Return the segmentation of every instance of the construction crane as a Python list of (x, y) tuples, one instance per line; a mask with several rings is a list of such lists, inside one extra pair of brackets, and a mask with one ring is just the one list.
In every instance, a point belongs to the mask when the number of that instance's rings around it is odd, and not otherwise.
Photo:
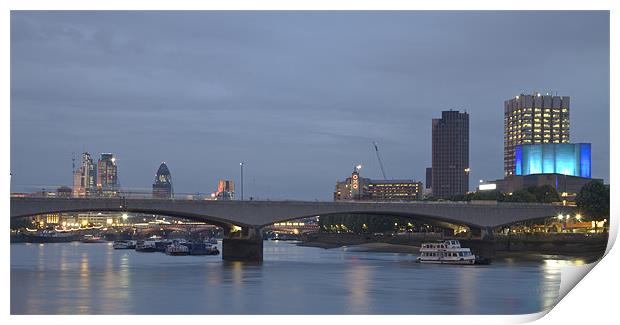
[(384, 180), (387, 180), (387, 176), (385, 171), (381, 157), (379, 152), (377, 143), (373, 141), (373, 143), (377, 157), (381, 170)]

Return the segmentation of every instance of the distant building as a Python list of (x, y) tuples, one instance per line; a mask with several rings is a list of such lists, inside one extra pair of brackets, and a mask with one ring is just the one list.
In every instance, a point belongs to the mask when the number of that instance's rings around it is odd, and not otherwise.
[(56, 196), (59, 197), (71, 197), (72, 195), (72, 189), (66, 186), (62, 186), (57, 189)]
[(437, 119), (432, 119), (432, 161), (431, 184), (433, 196), (439, 198), (448, 198), (452, 196), (465, 194), (468, 192), (469, 182), (469, 113), (449, 110), (451, 111), (442, 111), (442, 117)]
[(95, 196), (97, 192), (97, 170), (91, 157), (89, 153), (85, 152), (82, 155), (82, 162), (80, 166), (74, 173), (73, 196), (76, 197)]
[(566, 96), (561, 96), (542, 95), (538, 93), (530, 95), (521, 94), (504, 102), (504, 176), (516, 175), (516, 169), (515, 161), (516, 153), (516, 147), (520, 145), (542, 143), (570, 143), (569, 135), (570, 125), (569, 117), (570, 97)]
[(503, 179), (490, 182), (496, 184), (496, 188), (501, 192), (508, 193), (512, 193), (518, 190), (525, 189), (530, 187), (548, 185), (555, 188), (560, 195), (560, 196), (569, 200), (573, 200), (584, 185), (592, 181), (598, 181), (602, 183), (603, 179), (596, 179), (553, 173), (548, 173), (544, 174), (516, 175), (507, 176)]
[(101, 196), (117, 196), (119, 188), (118, 187), (118, 182), (117, 167), (115, 163), (116, 160), (112, 153), (102, 153), (98, 162), (97, 185), (98, 191)]
[(427, 169), (426, 167), (426, 171), (425, 188), (427, 189), (431, 189), (432, 187), (432, 167), (428, 167)]
[[(591, 175), (592, 170), (591, 159), (591, 143), (543, 143), (541, 144), (527, 144), (515, 146), (515, 174), (493, 182), (499, 191), (508, 193), (534, 186), (550, 185), (555, 188), (562, 197), (573, 199), (583, 186), (592, 180)], [(593, 179), (602, 183), (602, 179)]]
[(218, 184), (217, 192), (214, 193), (215, 199), (220, 200), (233, 200), (234, 198), (234, 182), (231, 180), (220, 180), (219, 179)]
[(154, 182), (152, 186), (152, 194), (154, 198), (169, 199), (173, 197), (173, 188), (171, 178), (171, 174), (165, 162), (162, 162), (159, 167), (156, 174)]
[(343, 181), (336, 182), (335, 190), (333, 195), (334, 201), (347, 200), (386, 201), (410, 201), (419, 199), (422, 188), (422, 183), (411, 180), (375, 180), (360, 177), (358, 169), (354, 169), (350, 177)]
[(515, 148), (515, 175), (548, 174), (559, 174), (589, 178), (591, 177), (591, 143), (544, 143), (538, 144), (517, 145)]

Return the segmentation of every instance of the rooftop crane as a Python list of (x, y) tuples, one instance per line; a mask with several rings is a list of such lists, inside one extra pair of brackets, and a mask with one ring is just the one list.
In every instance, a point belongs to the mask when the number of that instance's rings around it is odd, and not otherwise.
[(373, 143), (376, 153), (377, 157), (381, 170), (384, 180), (387, 180), (386, 172), (385, 171), (381, 157), (379, 152), (377, 143), (374, 140)]

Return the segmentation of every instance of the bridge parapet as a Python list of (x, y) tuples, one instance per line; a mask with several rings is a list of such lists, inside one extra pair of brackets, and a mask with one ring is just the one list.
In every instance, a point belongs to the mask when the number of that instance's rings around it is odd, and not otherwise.
[(460, 202), (336, 202), (282, 201), (222, 201), (163, 199), (82, 198), (19, 198), (11, 197), (11, 218), (57, 212), (104, 211), (115, 211), (138, 212), (167, 215), (208, 222), (229, 227), (233, 225), (248, 226), (259, 228), (278, 222), (308, 217), (332, 214), (352, 213), (371, 214), (381, 214), (411, 217), (418, 217), (478, 227), (495, 227), (523, 221), (564, 214), (575, 214), (575, 207), (544, 204), (514, 203), (481, 204)]

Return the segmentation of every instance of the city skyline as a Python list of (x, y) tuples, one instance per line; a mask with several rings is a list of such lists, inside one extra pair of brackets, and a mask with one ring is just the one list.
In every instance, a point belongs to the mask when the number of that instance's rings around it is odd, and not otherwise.
[[(188, 193), (209, 190), (222, 178), (239, 181), (239, 161), (245, 161), (245, 197), (330, 199), (335, 180), (342, 179), (358, 162), (365, 165), (363, 172), (368, 178), (381, 178), (372, 143), (378, 141), (389, 177), (424, 180), (425, 168), (431, 165), (430, 120), (446, 109), (467, 111), (470, 116), (470, 191), (480, 179), (503, 178), (503, 108), (505, 99), (536, 90), (571, 97), (571, 139), (592, 143), (592, 176), (609, 181), (609, 14), (601, 12), (493, 13), (349, 13), (153, 13), (149, 16), (138, 13), (92, 13), (80, 16), (67, 13), (12, 12), (11, 24), (11, 166), (13, 191), (40, 190), (40, 185), (71, 185), (71, 156), (87, 146), (90, 153), (114, 152), (119, 161), (123, 186), (150, 188), (154, 162), (167, 161), (175, 172), (175, 190)], [(524, 36), (529, 47), (548, 50), (534, 53), (518, 50)], [(150, 27), (162, 33), (156, 39), (149, 37)], [(415, 30), (421, 24), (430, 25), (422, 35)], [(552, 37), (537, 33), (543, 25)], [(147, 52), (149, 60), (139, 60)], [(47, 161), (41, 169), (41, 156)]]

